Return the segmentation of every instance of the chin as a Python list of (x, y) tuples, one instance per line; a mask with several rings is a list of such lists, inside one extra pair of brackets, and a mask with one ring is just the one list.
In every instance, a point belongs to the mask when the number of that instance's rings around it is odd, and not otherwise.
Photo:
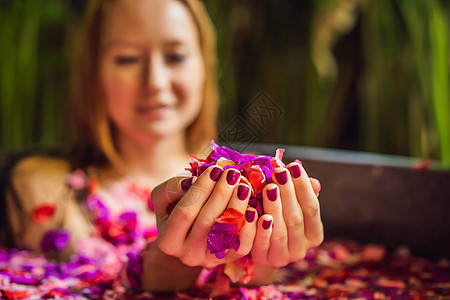
[(143, 131), (145, 134), (154, 138), (163, 138), (176, 135), (183, 131), (184, 133), (184, 127), (166, 125), (164, 126), (150, 126), (144, 129)]

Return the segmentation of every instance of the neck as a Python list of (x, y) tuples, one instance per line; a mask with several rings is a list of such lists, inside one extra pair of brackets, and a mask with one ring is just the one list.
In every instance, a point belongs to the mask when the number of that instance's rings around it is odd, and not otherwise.
[(141, 182), (153, 185), (158, 184), (184, 171), (184, 168), (188, 166), (188, 158), (189, 154), (186, 148), (186, 142), (184, 133), (182, 132), (179, 134), (171, 135), (166, 137), (152, 138), (147, 139), (144, 143), (128, 136), (122, 135), (118, 137), (118, 142), (119, 152), (127, 167), (127, 175), (132, 177)]

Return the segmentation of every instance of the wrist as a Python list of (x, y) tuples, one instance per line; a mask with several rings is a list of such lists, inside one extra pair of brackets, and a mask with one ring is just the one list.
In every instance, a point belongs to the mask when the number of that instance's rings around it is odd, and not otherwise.
[(275, 277), (276, 269), (273, 268), (267, 265), (255, 265), (253, 268), (254, 276), (248, 284), (245, 285), (250, 286), (256, 286), (269, 285), (273, 283)]
[(203, 267), (191, 267), (184, 264), (177, 258), (168, 255), (162, 252), (155, 242), (149, 244), (147, 248), (141, 254), (143, 258), (142, 281), (142, 289), (154, 292), (170, 292), (192, 288)]

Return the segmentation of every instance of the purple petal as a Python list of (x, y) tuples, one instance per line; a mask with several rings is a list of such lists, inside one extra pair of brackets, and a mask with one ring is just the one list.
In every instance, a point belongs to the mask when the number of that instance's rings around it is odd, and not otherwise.
[(100, 270), (96, 269), (94, 270), (86, 271), (79, 274), (78, 277), (79, 279), (90, 282), (90, 281), (94, 281), (97, 278), (102, 274)]
[(262, 171), (266, 177), (267, 179), (271, 178), (273, 170), (273, 168), (271, 162), (271, 158), (268, 156), (263, 156), (259, 157), (254, 160), (254, 164), (260, 166)]
[(135, 289), (139, 289), (141, 285), (141, 281), (142, 267), (143, 261), (141, 256), (132, 252), (128, 252), (130, 253), (127, 253), (128, 259), (129, 258), (126, 271), (128, 279), (130, 283), (131, 288)]
[(93, 212), (95, 213), (97, 218), (101, 220), (105, 219), (109, 219), (110, 215), (110, 213), (109, 209), (97, 196), (93, 195), (89, 195), (87, 199), (86, 200), (86, 206), (88, 210)]
[(238, 237), (239, 232), (238, 228), (234, 225), (226, 223), (216, 223), (211, 230), (208, 235), (207, 246), (209, 252), (216, 255), (216, 257), (220, 259), (224, 257), (226, 250), (231, 249), (238, 250), (240, 245), (239, 235)]
[(61, 251), (65, 249), (67, 246), (69, 242), (70, 238), (70, 232), (65, 230), (49, 230), (43, 237), (41, 241), (41, 250), (45, 253), (49, 252), (53, 250)]
[(258, 216), (262, 216), (263, 214), (263, 208), (261, 202), (262, 201), (257, 198), (255, 197), (256, 198), (251, 198), (248, 203), (249, 206), (255, 208), (257, 210)]
[(127, 212), (123, 213), (119, 216), (119, 218), (125, 224), (124, 227), (129, 230), (135, 230), (137, 225), (137, 216), (136, 212), (132, 211)]
[(29, 274), (24, 274), (17, 276), (13, 275), (10, 277), (11, 279), (14, 283), (32, 285), (38, 284), (40, 283), (40, 279), (36, 278)]
[(9, 255), (7, 251), (3, 249), (0, 249), (0, 262), (8, 262), (9, 260)]

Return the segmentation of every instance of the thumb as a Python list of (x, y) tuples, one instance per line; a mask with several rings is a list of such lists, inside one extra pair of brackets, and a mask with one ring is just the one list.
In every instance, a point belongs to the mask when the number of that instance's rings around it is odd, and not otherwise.
[(321, 185), (319, 180), (315, 178), (311, 177), (310, 178), (309, 177), (310, 181), (310, 182), (316, 196), (317, 198), (321, 190)]

